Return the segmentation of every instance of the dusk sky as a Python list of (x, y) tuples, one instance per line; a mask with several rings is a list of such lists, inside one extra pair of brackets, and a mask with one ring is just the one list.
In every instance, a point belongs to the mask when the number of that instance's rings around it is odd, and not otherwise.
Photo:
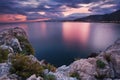
[(52, 19), (56, 19), (72, 17), (78, 18), (84, 16), (95, 14), (101, 14), (110, 13), (119, 9), (120, 9), (120, 0), (0, 0), (0, 19), (1, 17), (0, 21), (5, 20), (6, 20), (6, 17), (5, 17), (7, 14), (8, 21), (11, 20), (16, 20), (20, 21), (18, 20), (24, 21), (26, 19), (41, 19), (45, 18)]

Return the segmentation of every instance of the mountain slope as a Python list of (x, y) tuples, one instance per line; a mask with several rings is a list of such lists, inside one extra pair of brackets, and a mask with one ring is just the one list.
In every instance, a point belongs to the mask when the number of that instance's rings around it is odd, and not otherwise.
[(113, 13), (101, 15), (92, 15), (87, 17), (75, 19), (74, 21), (85, 21), (96, 22), (100, 21), (101, 22), (120, 22), (120, 10), (114, 12)]

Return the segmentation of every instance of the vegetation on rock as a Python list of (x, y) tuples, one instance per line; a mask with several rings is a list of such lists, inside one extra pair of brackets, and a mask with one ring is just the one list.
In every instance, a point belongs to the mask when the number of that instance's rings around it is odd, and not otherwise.
[(70, 77), (75, 77), (79, 80), (81, 80), (81, 79), (78, 72), (72, 72), (74, 73), (70, 73)]
[(12, 66), (10, 70), (10, 73), (13, 73), (18, 75), (19, 76), (24, 77), (22, 78), (27, 78), (34, 74), (36, 74), (38, 76), (43, 76), (43, 72), (44, 68), (43, 70), (42, 64), (41, 66), (38, 62), (35, 62), (31, 60), (30, 59), (29, 57), (22, 54), (18, 54), (14, 56), (13, 55), (12, 62)]
[(105, 68), (105, 63), (102, 61), (98, 59), (96, 62), (98, 68)]
[(5, 60), (7, 60), (9, 52), (7, 49), (4, 50), (0, 48), (0, 63), (5, 62)]
[(55, 67), (52, 65), (48, 63), (49, 64), (47, 64), (43, 66), (44, 68), (49, 70), (50, 71), (55, 72), (56, 71), (56, 67)]
[(104, 79), (106, 75), (95, 75), (95, 78), (99, 80), (103, 80)]
[(56, 80), (56, 77), (54, 76), (55, 75), (49, 74), (44, 76), (44, 80)]
[(104, 57), (109, 63), (110, 61), (110, 56), (112, 55), (105, 53)]
[[(35, 52), (32, 46), (28, 40), (28, 39), (23, 36), (16, 36), (16, 37), (19, 41), (23, 50), (23, 51), (19, 53), (22, 53), (28, 55), (32, 54), (33, 56)], [(19, 51), (18, 50), (18, 52), (19, 52)]]

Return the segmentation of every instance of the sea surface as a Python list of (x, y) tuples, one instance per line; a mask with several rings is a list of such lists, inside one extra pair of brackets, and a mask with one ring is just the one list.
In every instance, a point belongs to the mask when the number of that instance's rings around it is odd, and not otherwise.
[(109, 45), (113, 44), (113, 42), (119, 38), (120, 38), (120, 24), (112, 23), (91, 23), (73, 22), (35, 22), (31, 23), (16, 23), (4, 24), (0, 24), (0, 30), (13, 27), (19, 27), (23, 28), (26, 32), (32, 45), (35, 50), (35, 56), (40, 60), (44, 59), (45, 60), (56, 66), (67, 65), (74, 61), (75, 58), (85, 58), (92, 53), (95, 52), (99, 53), (100, 52), (105, 50)]

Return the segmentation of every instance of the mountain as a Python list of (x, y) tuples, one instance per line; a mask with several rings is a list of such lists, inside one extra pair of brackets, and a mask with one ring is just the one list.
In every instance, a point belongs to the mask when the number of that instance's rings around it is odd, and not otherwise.
[(90, 13), (73, 13), (75, 14), (71, 14), (64, 18), (64, 20), (73, 20), (79, 17), (80, 18), (81, 18), (91, 15)]
[(114, 12), (113, 13), (101, 15), (92, 15), (82, 18), (75, 19), (74, 21), (84, 21), (97, 22), (120, 22), (120, 10)]

